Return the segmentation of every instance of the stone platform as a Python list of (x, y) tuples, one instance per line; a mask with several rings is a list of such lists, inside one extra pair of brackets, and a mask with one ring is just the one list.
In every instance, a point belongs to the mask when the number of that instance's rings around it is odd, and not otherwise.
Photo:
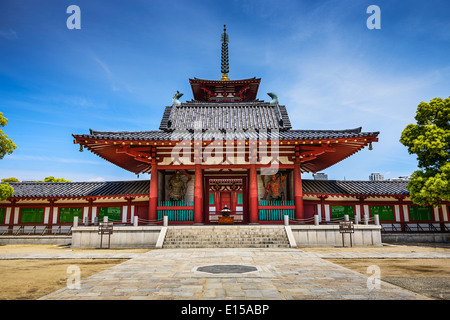
[(217, 226), (173, 226), (167, 227), (167, 232), (162, 247), (165, 248), (289, 248), (290, 244), (288, 240), (284, 226), (280, 225), (247, 225), (233, 226), (219, 225)]
[[(219, 247), (230, 248), (259, 248), (334, 246), (350, 246), (350, 242), (354, 247), (365, 246), (382, 246), (381, 231), (381, 225), (355, 225), (353, 234), (345, 234), (343, 244), (343, 237), (339, 230), (339, 225), (278, 225), (256, 224), (254, 225), (194, 225), (176, 226), (170, 225), (166, 227), (162, 226), (115, 226), (110, 239), (108, 235), (103, 236), (103, 246), (110, 242), (111, 248), (194, 248), (215, 248)], [(98, 232), (98, 227), (92, 226), (81, 226), (72, 228), (72, 248), (100, 248), (101, 238)]]

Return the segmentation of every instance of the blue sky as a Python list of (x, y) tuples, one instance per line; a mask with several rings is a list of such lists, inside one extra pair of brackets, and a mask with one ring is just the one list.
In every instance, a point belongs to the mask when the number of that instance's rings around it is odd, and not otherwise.
[[(409, 175), (416, 169), (416, 159), (398, 142), (403, 128), (413, 121), (417, 105), (433, 98), (450, 96), (450, 3), (446, 0), (397, 1), (393, 0), (349, 1), (252, 0), (229, 1), (154, 1), (58, 0), (48, 1), (0, 0), (0, 110), (9, 121), (3, 129), (18, 146), (14, 153), (0, 160), (0, 177), (16, 177), (22, 180), (39, 180), (51, 175), (76, 181), (137, 179), (135, 175), (111, 164), (87, 151), (80, 153), (72, 138), (72, 133), (88, 133), (89, 129), (111, 131), (157, 130), (164, 110), (177, 90), (184, 93), (182, 101), (193, 99), (188, 78), (220, 79), (220, 36), (226, 23), (229, 35), (230, 79), (241, 79), (255, 76), (262, 78), (258, 99), (269, 100), (267, 92), (277, 92), (281, 104), (286, 104), (294, 129), (342, 129), (362, 127), (364, 131), (381, 131), (372, 151), (366, 149), (326, 170), (330, 179), (366, 180), (371, 172), (380, 172), (387, 178)], [(81, 8), (81, 30), (70, 30), (66, 27), (67, 7), (74, 4)], [(381, 10), (381, 30), (369, 30), (366, 25), (368, 5), (377, 4)], [(139, 179), (148, 179), (149, 175), (141, 175)]]

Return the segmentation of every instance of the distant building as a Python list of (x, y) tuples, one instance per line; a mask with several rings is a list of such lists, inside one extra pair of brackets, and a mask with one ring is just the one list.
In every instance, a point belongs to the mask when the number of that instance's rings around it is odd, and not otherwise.
[(313, 173), (314, 180), (328, 180), (328, 175), (325, 173), (315, 173), (314, 175)]
[(379, 173), (371, 173), (369, 177), (369, 180), (372, 181), (380, 181), (385, 180), (383, 175)]
[(401, 176), (397, 178), (392, 178), (388, 180), (390, 181), (408, 181), (410, 180), (409, 176)]

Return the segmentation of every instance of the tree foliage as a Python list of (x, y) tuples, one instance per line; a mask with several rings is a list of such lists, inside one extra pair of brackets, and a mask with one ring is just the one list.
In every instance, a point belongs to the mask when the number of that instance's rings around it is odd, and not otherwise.
[[(8, 138), (4, 131), (0, 129), (0, 159), (3, 159), (6, 154), (11, 154), (17, 146), (13, 142), (12, 140)], [(0, 201), (4, 200), (10, 197), (14, 194), (14, 189), (10, 185), (6, 183), (2, 183), (0, 186)], [(8, 119), (4, 117), (2, 112), (0, 112), (0, 127), (6, 126)]]
[(55, 178), (52, 176), (48, 176), (50, 177), (46, 177), (43, 182), (72, 182), (63, 178)]
[(3, 184), (0, 184), (0, 201), (5, 200), (10, 197), (14, 194), (14, 190), (13, 187), (12, 187), (6, 183), (5, 184), (1, 183)]
[(432, 99), (429, 103), (421, 102), (418, 106), (415, 118), (417, 124), (408, 124), (401, 134), (400, 142), (407, 147), (409, 153), (417, 155), (418, 165), (419, 169), (412, 174), (411, 179), (407, 186), (410, 193), (411, 200), (415, 203), (421, 205), (439, 206), (442, 200), (450, 200), (450, 97), (445, 99), (439, 98)]
[(17, 182), (21, 183), (20, 182), (17, 178), (13, 177), (9, 177), (11, 178), (5, 178), (1, 179), (1, 182), (5, 183), (6, 181), (6, 183), (11, 182)]
[[(0, 129), (0, 159), (5, 158), (3, 157), (7, 154), (11, 154), (17, 147), (11, 139), (6, 135), (4, 131)], [(0, 112), (0, 127), (3, 127), (7, 125), (8, 119), (3, 116), (3, 113)]]

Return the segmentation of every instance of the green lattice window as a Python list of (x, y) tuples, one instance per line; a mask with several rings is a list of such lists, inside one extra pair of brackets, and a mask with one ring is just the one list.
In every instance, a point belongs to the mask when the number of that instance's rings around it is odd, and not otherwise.
[(411, 206), (409, 207), (410, 215), (410, 220), (413, 221), (428, 221), (433, 220), (433, 216), (432, 209), (431, 207), (423, 206)]
[(20, 222), (23, 223), (43, 223), (44, 209), (45, 208), (22, 208), (21, 211)]
[(386, 221), (390, 221), (394, 220), (393, 211), (393, 207), (391, 206), (370, 206), (370, 214), (372, 217), (377, 214), (379, 215), (379, 220)]
[(215, 201), (214, 203), (214, 193), (209, 193), (209, 205), (214, 205)]
[(108, 221), (121, 221), (121, 207), (101, 207), (99, 208), (98, 209), (98, 217), (99, 221), (103, 221), (103, 219), (106, 215), (108, 217)]
[(238, 193), (237, 196), (237, 205), (243, 205), (243, 193)]
[(0, 208), (0, 223), (4, 223), (5, 215), (5, 213), (6, 209), (4, 208)]
[(351, 218), (354, 218), (354, 213), (353, 206), (337, 205), (332, 205), (331, 208), (331, 213), (332, 219), (343, 219), (344, 217), (344, 215), (348, 215), (350, 219)]
[(75, 216), (78, 216), (80, 222), (82, 219), (82, 208), (60, 208), (59, 215), (59, 222), (64, 223), (72, 223), (74, 219)]

